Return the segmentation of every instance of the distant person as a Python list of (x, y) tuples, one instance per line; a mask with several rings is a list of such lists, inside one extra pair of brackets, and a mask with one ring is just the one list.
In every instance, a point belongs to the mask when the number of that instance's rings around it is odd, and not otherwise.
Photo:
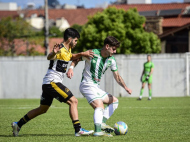
[[(119, 103), (117, 98), (101, 89), (100, 88), (100, 83), (102, 75), (103, 75), (108, 68), (110, 68), (117, 83), (124, 88), (126, 92), (130, 94), (132, 93), (131, 89), (128, 88), (125, 83), (121, 76), (119, 74), (117, 64), (115, 59), (113, 56), (114, 53), (116, 53), (116, 49), (120, 46), (120, 43), (115, 37), (109, 36), (104, 40), (104, 44), (103, 48), (99, 49), (93, 49), (94, 54), (94, 58), (90, 58), (90, 59), (83, 57), (80, 59), (85, 61), (85, 66), (83, 71), (82, 78), (80, 85), (80, 91), (94, 110), (94, 121), (95, 131), (94, 136), (105, 136), (110, 137), (113, 135), (109, 134), (115, 130), (113, 128), (106, 124), (106, 122), (112, 115), (117, 108)], [(73, 61), (67, 73), (68, 78), (71, 78), (73, 75), (73, 70), (74, 66), (78, 63), (79, 59), (78, 61)], [(104, 104), (108, 104), (106, 108), (104, 108)]]
[[(64, 35), (64, 42), (60, 44), (55, 44), (55, 45), (52, 52), (47, 56), (47, 59), (51, 61), (50, 62), (49, 67), (46, 74), (43, 79), (42, 92), (40, 104), (40, 106), (30, 111), (25, 115), (17, 122), (12, 122), (13, 134), (14, 136), (18, 136), (21, 127), (32, 119), (38, 116), (47, 112), (52, 103), (54, 98), (61, 102), (67, 103), (69, 106), (69, 114), (73, 124), (75, 131), (75, 136), (88, 135), (93, 133), (93, 129), (92, 131), (88, 131), (81, 127), (78, 116), (78, 108), (77, 110), (78, 101), (73, 95), (71, 91), (65, 86), (62, 84), (67, 68), (69, 61), (77, 59), (83, 56), (93, 58), (93, 52), (89, 51), (79, 53), (75, 54), (72, 54), (71, 51), (76, 45), (80, 36), (77, 30), (76, 30), (72, 28), (69, 28), (65, 30)], [(63, 119), (64, 121), (64, 116)], [(56, 122), (56, 117), (55, 120)]]
[(143, 93), (146, 82), (147, 84), (148, 82), (149, 96), (148, 100), (151, 100), (152, 96), (152, 91), (151, 87), (152, 81), (152, 76), (154, 68), (154, 65), (152, 61), (151, 60), (151, 55), (147, 55), (147, 62), (144, 63), (144, 68), (141, 76), (142, 86), (140, 91), (140, 95), (138, 99), (136, 100), (141, 100), (142, 98)]

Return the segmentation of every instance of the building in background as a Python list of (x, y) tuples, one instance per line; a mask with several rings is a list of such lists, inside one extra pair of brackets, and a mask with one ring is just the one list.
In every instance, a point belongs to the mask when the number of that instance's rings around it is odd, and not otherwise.
[(152, 2), (152, 0), (116, 0), (118, 1), (111, 3), (114, 4), (151, 4)]
[(17, 3), (13, 2), (8, 3), (4, 3), (0, 2), (0, 11), (14, 11), (18, 10), (18, 8)]
[[(119, 9), (123, 9), (127, 11), (128, 9), (132, 8), (136, 8), (140, 15), (145, 16), (146, 20), (144, 27), (147, 32), (153, 32), (158, 35), (162, 43), (162, 53), (179, 53), (190, 52), (190, 0), (185, 0), (184, 3), (175, 3), (153, 4), (145, 4), (151, 1), (147, 1), (143, 0), (144, 4), (126, 4), (123, 2), (130, 2), (129, 0), (127, 1), (118, 0), (121, 4), (117, 3), (117, 4), (108, 5), (111, 7), (113, 6)], [(49, 26), (57, 26), (62, 32), (66, 28), (75, 24), (82, 25), (86, 24), (88, 21), (88, 16), (91, 16), (98, 12), (105, 10), (102, 8), (95, 8), (87, 9), (81, 8), (79, 9), (75, 7), (74, 9), (49, 9), (49, 18), (50, 22)], [(16, 10), (14, 11), (10, 11), (0, 10), (0, 19), (4, 17), (11, 16), (14, 18), (20, 16), (28, 20), (32, 26), (36, 29), (41, 30), (44, 26), (44, 9), (27, 9), (20, 11)]]

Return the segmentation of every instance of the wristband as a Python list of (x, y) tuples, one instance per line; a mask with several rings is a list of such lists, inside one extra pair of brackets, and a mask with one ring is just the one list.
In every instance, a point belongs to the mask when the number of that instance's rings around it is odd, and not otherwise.
[(72, 70), (74, 67), (75, 66), (70, 66), (69, 69), (71, 68)]

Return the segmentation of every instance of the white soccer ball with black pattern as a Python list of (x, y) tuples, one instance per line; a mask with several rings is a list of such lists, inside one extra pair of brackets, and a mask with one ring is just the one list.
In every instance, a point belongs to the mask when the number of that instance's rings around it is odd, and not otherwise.
[(126, 135), (128, 131), (128, 127), (127, 124), (121, 121), (120, 121), (116, 123), (115, 123), (114, 127), (114, 131), (116, 135)]

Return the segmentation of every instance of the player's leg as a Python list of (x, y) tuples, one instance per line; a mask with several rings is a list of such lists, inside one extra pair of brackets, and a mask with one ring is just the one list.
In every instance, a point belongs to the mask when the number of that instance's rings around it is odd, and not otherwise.
[(47, 91), (45, 91), (47, 88), (47, 86), (45, 85), (42, 86), (43, 92), (41, 98), (40, 106), (37, 108), (31, 110), (21, 118), (18, 122), (14, 122), (11, 124), (13, 129), (13, 136), (18, 136), (18, 134), (22, 126), (28, 122), (32, 119), (42, 114), (47, 112), (47, 111), (51, 105), (53, 100), (53, 97), (50, 96), (45, 93)]
[(94, 110), (94, 121), (95, 131), (94, 136), (106, 136), (110, 137), (113, 135), (109, 134), (105, 133), (106, 132), (101, 131), (101, 127), (103, 116), (103, 111), (104, 107), (103, 100), (106, 95), (107, 97), (107, 93), (103, 91), (96, 85), (92, 83), (90, 83), (82, 82), (80, 85), (80, 91), (87, 100), (90, 105), (91, 105)]
[(110, 134), (105, 133), (101, 131), (102, 129), (102, 121), (103, 117), (104, 105), (102, 100), (101, 99), (97, 99), (93, 101), (89, 104), (94, 108), (94, 123), (95, 131), (94, 136), (105, 136), (112, 137), (112, 135)]
[(104, 105), (101, 99), (97, 99), (92, 102), (90, 104), (94, 110), (94, 120), (95, 132), (101, 132), (101, 127), (103, 116)]
[(52, 88), (55, 90), (54, 93), (53, 93), (56, 99), (61, 102), (67, 103), (69, 106), (69, 114), (73, 124), (73, 126), (75, 130), (75, 136), (88, 135), (93, 133), (95, 131), (88, 131), (83, 128), (81, 128), (81, 125), (78, 118), (78, 108), (77, 110), (78, 101), (73, 95), (72, 93), (67, 87), (60, 83), (57, 83), (51, 82)]
[(77, 110), (78, 100), (73, 96), (66, 102), (69, 106), (69, 113), (71, 120), (78, 120), (78, 108)]
[(151, 100), (152, 96), (152, 86), (151, 88), (152, 84), (151, 86), (152, 82), (152, 75), (151, 75), (148, 81), (148, 86), (149, 92), (149, 96), (148, 100)]
[(118, 107), (118, 105), (119, 103), (117, 98), (109, 94), (109, 95), (106, 96), (103, 101), (104, 104), (107, 104), (107, 106), (104, 110), (102, 124), (102, 129), (107, 132), (109, 132), (109, 133), (114, 131), (114, 129), (108, 125), (106, 125), (106, 121), (111, 117), (114, 112)]
[[(143, 80), (142, 85), (140, 92), (139, 98), (136, 100), (141, 100), (142, 98), (142, 94), (143, 96), (144, 89), (146, 82), (147, 81)], [(144, 78), (144, 77), (143, 76), (143, 78)]]

